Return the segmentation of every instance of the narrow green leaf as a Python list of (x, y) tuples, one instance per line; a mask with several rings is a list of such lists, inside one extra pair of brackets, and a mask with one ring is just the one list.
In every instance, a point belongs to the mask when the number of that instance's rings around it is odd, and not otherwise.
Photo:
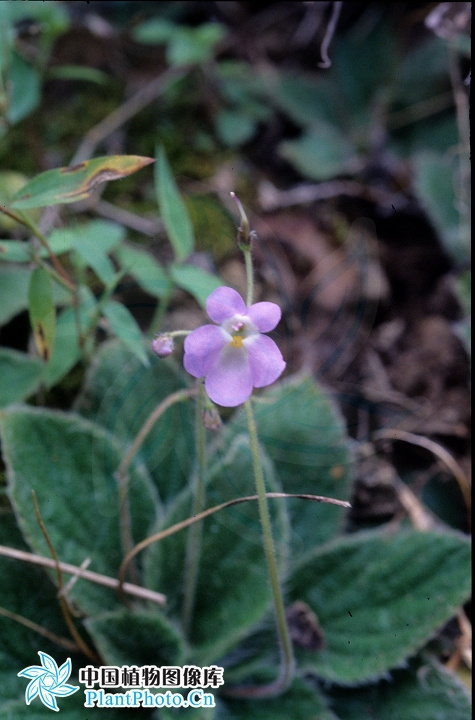
[[(273, 461), (279, 479), (285, 492), (315, 494), (348, 500), (350, 495), (351, 463), (348, 440), (343, 421), (337, 409), (328, 396), (310, 377), (299, 377), (274, 386), (263, 394), (262, 403), (256, 403), (255, 412), (259, 439)], [(329, 540), (339, 531), (345, 510), (336, 506), (291, 499), (287, 504), (292, 525), (291, 542), (294, 560), (300, 560), (317, 546)], [(230, 424), (229, 433), (246, 431), (245, 418), (239, 413)]]
[(409, 669), (392, 671), (390, 680), (382, 680), (377, 684), (354, 689), (333, 687), (330, 691), (331, 703), (340, 720), (365, 720), (372, 717), (382, 720), (445, 720), (471, 720), (471, 705), (469, 693), (456, 676), (434, 660), (412, 661)]
[[(3, 325), (16, 315), (28, 307), (28, 291), (32, 270), (28, 268), (14, 265), (10, 266), (0, 264), (0, 325)], [(55, 282), (53, 284), (53, 298), (56, 305), (67, 304), (71, 302), (71, 293)]]
[(108, 254), (124, 240), (125, 234), (125, 227), (110, 221), (97, 219), (72, 228), (55, 230), (50, 236), (55, 246), (76, 250), (86, 265), (92, 268), (105, 285), (109, 284), (115, 276), (115, 271)]
[(146, 44), (162, 44), (168, 42), (177, 31), (179, 26), (175, 23), (164, 18), (159, 18), (155, 17), (145, 21), (132, 29), (132, 37), (134, 41)]
[(52, 354), (55, 334), (55, 309), (53, 299), (51, 278), (47, 271), (42, 268), (36, 268), (33, 272), (31, 276), (28, 293), (28, 298), (30, 322), (33, 330), (36, 347), (40, 356), (45, 362), (49, 360)]
[[(195, 645), (194, 656), (196, 662), (206, 664), (217, 659), (226, 652), (260, 620), (271, 604), (271, 592), (267, 577), (267, 567), (262, 544), (262, 536), (257, 503), (250, 502), (235, 508), (229, 508), (204, 520), (199, 577), (197, 583), (195, 611), (190, 636), (191, 642)], [(169, 612), (176, 617), (180, 617), (183, 587), (183, 571), (187, 538), (187, 531), (181, 531), (151, 546), (143, 553), (148, 587), (159, 588), (167, 595)], [(238, 435), (209, 472), (207, 505), (211, 506), (239, 496), (255, 494), (252, 461), (248, 438)], [(274, 539), (280, 566), (285, 565), (287, 540), (287, 519), (285, 505), (282, 501), (273, 501), (272, 506)], [(165, 528), (189, 516), (191, 507), (191, 490), (187, 487), (169, 511), (160, 527)], [(270, 491), (278, 489), (273, 476), (272, 462), (263, 454), (263, 463), (267, 486)]]
[(20, 312), (28, 307), (28, 290), (31, 274), (31, 269), (23, 267), (8, 266), (0, 265), (0, 324), (3, 325)]
[(351, 685), (367, 682), (404, 663), (405, 659), (419, 650), (470, 596), (470, 544), (465, 536), (450, 532), (402, 532), (395, 535), (379, 531), (359, 533), (355, 536), (345, 537), (316, 551), (313, 556), (296, 569), (288, 581), (289, 598), (307, 603), (318, 617), (326, 643), (322, 650), (313, 651), (297, 648), (296, 654), (300, 667), (315, 671), (319, 676), (335, 682)]
[(219, 278), (198, 267), (190, 265), (172, 265), (170, 268), (170, 274), (172, 278), (178, 286), (188, 291), (200, 304), (206, 310), (206, 301), (208, 297), (215, 289), (223, 284)]
[(29, 244), (26, 242), (11, 240), (2, 240), (0, 243), (0, 261), (17, 262), (25, 263), (31, 261), (32, 254), (31, 253)]
[(79, 288), (79, 306), (78, 313), (72, 308), (67, 308), (57, 318), (55, 340), (52, 356), (44, 369), (44, 381), (47, 387), (52, 387), (62, 379), (74, 366), (81, 359), (81, 350), (78, 335), (78, 316), (81, 330), (83, 335), (88, 331), (93, 321), (97, 303), (91, 291), (85, 285)]
[(151, 158), (138, 156), (119, 155), (96, 158), (71, 167), (64, 167), (46, 171), (37, 176), (24, 186), (16, 195), (12, 207), (19, 209), (26, 209), (75, 202), (87, 198), (95, 187), (103, 183), (112, 180), (120, 179), (137, 171), (155, 161)]
[(147, 367), (149, 363), (144, 347), (142, 334), (138, 325), (134, 317), (126, 307), (120, 303), (110, 299), (103, 307), (103, 313), (109, 322), (112, 332), (126, 344), (142, 362)]
[(124, 270), (135, 278), (141, 287), (147, 292), (155, 297), (162, 298), (168, 295), (172, 288), (172, 284), (161, 266), (149, 252), (132, 245), (124, 243), (114, 252)]
[(157, 162), (155, 168), (155, 186), (160, 213), (177, 260), (181, 261), (187, 258), (193, 250), (194, 246), (193, 228), (185, 204), (181, 198), (173, 177), (163, 148), (158, 148), (157, 153)]
[[(98, 351), (87, 375), (83, 390), (76, 404), (77, 411), (98, 423), (111, 433), (120, 438), (125, 447), (129, 447), (142, 426), (156, 406), (172, 393), (186, 386), (186, 379), (171, 361), (160, 359), (149, 351), (150, 366), (146, 368), (132, 351), (119, 341), (112, 340), (103, 344)], [(181, 403), (170, 408), (154, 425), (138, 453), (138, 458), (145, 463), (158, 489), (161, 498), (166, 502), (182, 490), (188, 480), (195, 455), (195, 445), (193, 415), (189, 403)]]
[(41, 80), (38, 70), (28, 63), (14, 51), (10, 55), (9, 96), (7, 102), (6, 116), (10, 124), (15, 124), (27, 116), (38, 106), (41, 96)]
[(107, 74), (95, 68), (82, 65), (61, 65), (51, 67), (48, 71), (48, 79), (52, 78), (57, 79), (76, 81), (83, 81), (92, 82), (98, 85), (106, 85), (110, 77)]
[[(52, 542), (60, 559), (79, 566), (87, 558), (91, 558), (90, 569), (116, 578), (122, 557), (119, 523), (119, 501), (115, 473), (123, 456), (125, 449), (115, 438), (93, 423), (75, 415), (61, 412), (19, 406), (3, 411), (0, 417), (0, 430), (3, 456), (7, 469), (8, 493), (23, 532), (33, 550), (39, 554), (50, 556), (49, 550), (38, 524), (33, 507), (31, 491), (35, 491), (40, 511)], [(129, 493), (133, 535), (136, 543), (148, 535), (160, 508), (151, 480), (142, 465), (135, 464), (130, 473)], [(96, 613), (114, 609), (121, 605), (115, 591), (81, 580), (71, 589), (69, 597), (87, 612)]]
[(31, 357), (24, 353), (5, 348), (0, 348), (0, 408), (5, 407), (12, 403), (18, 402), (31, 395), (39, 386), (44, 369), (43, 364), (36, 359)]
[(180, 665), (184, 662), (185, 644), (182, 635), (158, 609), (151, 611), (140, 610), (132, 611), (123, 608), (116, 611), (103, 614), (88, 620), (85, 624), (95, 643), (105, 663), (118, 666), (127, 665), (136, 665), (140, 666), (149, 665)]

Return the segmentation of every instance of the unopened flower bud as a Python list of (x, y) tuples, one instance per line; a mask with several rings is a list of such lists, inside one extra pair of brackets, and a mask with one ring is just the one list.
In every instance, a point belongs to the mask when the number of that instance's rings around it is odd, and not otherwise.
[(165, 335), (160, 335), (152, 341), (152, 349), (158, 357), (165, 357), (169, 355), (173, 352), (174, 348), (174, 343), (173, 338), (169, 335), (163, 334)]
[(210, 431), (215, 432), (219, 431), (222, 425), (221, 417), (218, 410), (216, 406), (209, 403), (203, 411), (202, 415), (203, 423), (206, 429)]

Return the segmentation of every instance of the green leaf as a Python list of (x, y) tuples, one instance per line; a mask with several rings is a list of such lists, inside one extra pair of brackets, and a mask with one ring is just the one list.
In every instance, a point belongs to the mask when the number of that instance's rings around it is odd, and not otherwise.
[(162, 298), (168, 296), (172, 288), (172, 284), (161, 266), (149, 252), (136, 246), (124, 243), (114, 252), (124, 270), (135, 278), (141, 287), (147, 292), (155, 297)]
[(399, 66), (397, 75), (396, 100), (406, 106), (414, 105), (425, 100), (430, 100), (446, 91), (450, 90), (450, 81), (448, 73), (449, 64), (448, 51), (448, 44), (445, 40), (434, 35), (425, 39), (423, 43), (416, 46), (409, 51)]
[(109, 80), (109, 76), (105, 73), (95, 68), (83, 65), (72, 65), (62, 65), (49, 68), (48, 73), (48, 79), (56, 79), (92, 82), (98, 85), (105, 85)]
[(64, 167), (46, 171), (37, 176), (24, 186), (16, 195), (12, 207), (19, 209), (26, 209), (75, 202), (87, 198), (98, 185), (111, 180), (120, 179), (137, 171), (155, 161), (151, 158), (130, 155), (119, 155), (95, 158), (71, 167)]
[(215, 276), (198, 267), (190, 265), (172, 265), (170, 268), (170, 275), (177, 285), (191, 293), (204, 309), (206, 309), (206, 301), (209, 295), (218, 287), (224, 284)]
[(118, 338), (124, 342), (129, 349), (141, 360), (144, 365), (148, 365), (149, 361), (144, 347), (142, 334), (138, 325), (134, 317), (126, 307), (120, 303), (110, 299), (103, 307), (102, 312), (109, 322), (112, 331)]
[(139, 610), (133, 611), (122, 609), (100, 615), (86, 621), (86, 626), (94, 641), (105, 663), (111, 665), (136, 665), (140, 666), (149, 665), (181, 665), (184, 659), (184, 641), (181, 634), (159, 610), (151, 611)]
[(179, 26), (178, 30), (170, 39), (167, 49), (167, 61), (172, 65), (177, 66), (204, 63), (208, 62), (213, 59), (215, 45), (224, 38), (226, 31), (224, 25), (217, 23), (205, 23), (195, 28), (188, 28), (183, 26)]
[(317, 652), (297, 648), (296, 654), (300, 667), (316, 672), (322, 678), (347, 685), (359, 684), (375, 679), (391, 669), (402, 665), (407, 657), (419, 650), (470, 596), (470, 544), (465, 536), (449, 532), (402, 532), (395, 535), (380, 531), (360, 533), (340, 539), (317, 550), (312, 557), (295, 569), (287, 584), (290, 599), (306, 602), (318, 617), (327, 646)]
[(237, 147), (251, 140), (257, 132), (258, 122), (245, 111), (235, 110), (220, 110), (216, 117), (215, 125), (218, 138), (224, 144), (230, 147)]
[[(24, 535), (35, 552), (49, 557), (50, 553), (35, 515), (31, 493), (35, 491), (41, 514), (52, 543), (60, 559), (78, 566), (87, 558), (91, 559), (90, 569), (112, 577), (117, 577), (122, 555), (119, 527), (119, 501), (115, 474), (125, 450), (115, 438), (93, 423), (73, 414), (26, 407), (15, 407), (1, 412), (0, 429), (3, 456), (7, 469), (8, 493)], [(135, 464), (130, 474), (129, 493), (134, 542), (138, 542), (148, 534), (159, 510), (158, 500), (149, 476), (142, 465)], [(96, 613), (114, 609), (120, 604), (115, 591), (84, 581), (75, 584), (68, 595), (87, 612)]]
[(0, 375), (1, 379), (0, 390), (0, 408), (5, 407), (10, 404), (20, 401), (31, 395), (39, 386), (43, 371), (43, 364), (36, 359), (31, 357), (24, 353), (2, 347), (0, 350)]
[(381, 720), (445, 720), (469, 720), (471, 716), (471, 706), (469, 694), (457, 677), (435, 661), (429, 659), (425, 661), (412, 662), (410, 669), (392, 671), (390, 680), (382, 680), (378, 684), (354, 689), (336, 687), (330, 690), (332, 705), (340, 720), (366, 720), (371, 717)]
[(311, 130), (297, 139), (282, 142), (278, 149), (280, 155), (287, 160), (301, 173), (305, 176), (315, 180), (322, 181), (328, 180), (338, 175), (355, 172), (360, 166), (361, 162), (358, 158), (355, 149), (347, 138), (336, 127), (324, 122), (313, 123)]
[(9, 94), (6, 115), (7, 119), (10, 124), (15, 124), (31, 113), (39, 104), (41, 96), (41, 82), (39, 72), (15, 52), (12, 52), (10, 57)]
[(187, 258), (193, 250), (194, 246), (193, 228), (187, 210), (181, 198), (171, 173), (164, 149), (160, 147), (157, 151), (157, 162), (155, 168), (155, 186), (160, 213), (177, 260), (181, 261)]
[(343, 130), (346, 124), (345, 108), (339, 93), (335, 89), (335, 84), (326, 78), (313, 79), (298, 75), (282, 74), (278, 82), (269, 86), (268, 90), (275, 105), (282, 110), (296, 123), (303, 126), (309, 126), (321, 122)]
[[(43, 570), (31, 564), (0, 556), (0, 607), (22, 616), (48, 630), (66, 638), (70, 638), (59, 608), (56, 589), (45, 575)], [(17, 673), (25, 667), (38, 662), (37, 650), (42, 650), (54, 656), (57, 661), (65, 661), (67, 653), (50, 640), (9, 618), (0, 615), (0, 709), (9, 701), (22, 698), (24, 704), (25, 679), (18, 678)], [(4, 507), (0, 524), (0, 544), (23, 550), (28, 550), (17, 527), (13, 513), (7, 513)]]
[(19, 262), (23, 263), (27, 262), (31, 262), (32, 256), (29, 243), (12, 240), (2, 240), (0, 243), (0, 261)]
[(295, 679), (291, 687), (283, 694), (275, 698), (255, 700), (235, 700), (227, 699), (219, 701), (217, 715), (217, 720), (338, 720), (334, 714), (327, 708), (323, 698), (316, 689), (312, 688), (301, 679)]
[[(195, 645), (194, 658), (199, 665), (214, 661), (226, 652), (258, 622), (271, 604), (271, 593), (267, 575), (267, 567), (263, 548), (257, 502), (252, 502), (229, 508), (204, 520), (199, 574), (197, 582), (195, 611), (189, 640)], [(180, 617), (183, 588), (183, 572), (187, 539), (187, 531), (181, 531), (149, 547), (145, 552), (147, 586), (160, 589), (167, 595), (169, 612), (175, 617)], [(222, 457), (215, 457), (215, 466), (210, 469), (207, 487), (207, 506), (213, 506), (239, 496), (255, 494), (252, 459), (247, 436), (237, 436)], [(272, 502), (274, 541), (280, 566), (285, 565), (287, 541), (287, 518), (284, 501), (278, 500)], [(160, 528), (165, 528), (188, 517), (191, 509), (191, 492), (189, 487), (184, 490), (161, 523)], [(267, 489), (277, 489), (270, 460), (263, 454), (263, 465)]]
[(71, 370), (80, 359), (82, 355), (78, 337), (78, 315), (82, 333), (85, 334), (90, 328), (93, 322), (97, 304), (93, 295), (87, 286), (80, 286), (78, 295), (79, 305), (78, 314), (74, 308), (69, 308), (63, 311), (57, 319), (55, 341), (52, 355), (44, 370), (44, 381), (47, 387), (51, 387), (61, 380), (64, 375)]
[(157, 17), (149, 19), (133, 28), (131, 33), (132, 39), (136, 42), (140, 42), (146, 44), (162, 44), (168, 42), (176, 33), (179, 26), (175, 23), (164, 18)]
[(67, 249), (76, 249), (86, 265), (92, 268), (105, 285), (110, 284), (115, 276), (115, 270), (107, 255), (125, 239), (125, 228), (117, 223), (99, 219), (91, 221), (73, 228), (54, 230), (51, 234), (51, 239), (56, 247)]
[[(349, 499), (350, 489), (351, 460), (348, 441), (342, 418), (327, 394), (311, 378), (299, 377), (275, 386), (262, 395), (262, 401), (255, 404), (255, 413), (259, 439), (274, 463), (276, 472), (284, 492), (316, 494), (342, 499)], [(289, 500), (288, 505), (292, 530), (291, 537), (292, 554), (295, 560), (299, 560), (319, 545), (331, 539), (338, 531), (342, 521), (344, 510), (336, 506), (300, 500)], [(241, 413), (230, 424), (230, 433), (241, 432), (246, 428), (245, 419)]]
[(436, 153), (422, 152), (414, 158), (415, 172), (414, 185), (421, 204), (427, 212), (445, 242), (446, 246), (459, 261), (466, 261), (470, 256), (470, 236), (462, 237), (459, 225), (460, 220), (456, 205), (456, 200), (454, 186), (457, 177), (458, 167), (451, 161)]
[(370, 29), (363, 27), (365, 19), (360, 17), (359, 29), (356, 25), (353, 30), (337, 38), (330, 51), (332, 62), (331, 74), (335, 84), (346, 100), (348, 109), (347, 116), (354, 123), (369, 119), (370, 113), (379, 94), (386, 92), (392, 85), (397, 77), (397, 70), (399, 66), (399, 50), (394, 32), (384, 20), (374, 23)]
[(32, 270), (23, 267), (7, 266), (0, 265), (0, 325), (4, 324), (27, 307), (28, 301), (28, 289)]
[[(0, 264), (0, 325), (4, 324), (19, 313), (28, 307), (28, 291), (32, 270), (29, 268), (14, 266), (4, 266)], [(71, 301), (71, 293), (55, 282), (53, 285), (53, 298), (56, 305), (68, 303)]]
[(51, 358), (54, 343), (55, 331), (55, 309), (53, 299), (51, 278), (47, 271), (41, 267), (36, 269), (32, 272), (28, 292), (29, 316), (34, 336), (36, 347), (41, 358), (46, 362)]
[[(150, 366), (146, 368), (133, 353), (120, 342), (113, 340), (103, 344), (98, 351), (87, 375), (84, 387), (76, 405), (78, 411), (101, 425), (120, 439), (126, 447), (130, 445), (144, 423), (156, 406), (172, 393), (186, 386), (186, 380), (171, 361), (158, 358), (149, 351)], [(189, 402), (184, 402), (172, 407), (157, 421), (144, 442), (137, 456), (144, 462), (156, 484), (161, 498), (166, 501), (175, 496), (184, 486), (187, 481), (195, 455), (195, 444), (192, 415)]]

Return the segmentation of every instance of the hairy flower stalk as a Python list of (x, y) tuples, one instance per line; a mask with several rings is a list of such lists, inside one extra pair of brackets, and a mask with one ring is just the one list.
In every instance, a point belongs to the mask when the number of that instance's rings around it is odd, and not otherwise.
[[(281, 654), (281, 668), (278, 678), (270, 684), (257, 687), (234, 688), (227, 693), (235, 696), (261, 698), (274, 696), (284, 691), (291, 683), (294, 672), (293, 650), (287, 626), (277, 566), (256, 425), (250, 399), (253, 389), (268, 386), (280, 377), (286, 365), (276, 344), (264, 334), (274, 329), (281, 319), (281, 310), (276, 304), (268, 302), (253, 303), (253, 272), (251, 250), (251, 242), (256, 236), (250, 231), (248, 220), (240, 202), (232, 192), (240, 210), (241, 222), (238, 232), (239, 245), (244, 254), (248, 285), (246, 306), (240, 295), (233, 288), (219, 287), (208, 297), (206, 305), (209, 317), (216, 325), (204, 325), (186, 337), (184, 345), (184, 367), (193, 377), (204, 378), (206, 393), (217, 404), (233, 408), (244, 403), (246, 412), (265, 553), (272, 593)], [(198, 499), (196, 494), (195, 507)]]

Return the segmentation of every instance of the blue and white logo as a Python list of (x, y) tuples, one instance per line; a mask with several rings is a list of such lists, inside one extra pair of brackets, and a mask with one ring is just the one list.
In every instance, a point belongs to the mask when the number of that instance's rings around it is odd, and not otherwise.
[(56, 701), (56, 697), (65, 697), (71, 695), (81, 688), (78, 686), (73, 686), (66, 683), (71, 673), (72, 668), (70, 657), (59, 668), (53, 658), (46, 653), (39, 651), (38, 653), (42, 664), (38, 666), (34, 665), (27, 667), (17, 674), (20, 677), (32, 678), (26, 689), (25, 696), (26, 704), (30, 705), (31, 701), (38, 695), (45, 706), (54, 711), (59, 711)]

